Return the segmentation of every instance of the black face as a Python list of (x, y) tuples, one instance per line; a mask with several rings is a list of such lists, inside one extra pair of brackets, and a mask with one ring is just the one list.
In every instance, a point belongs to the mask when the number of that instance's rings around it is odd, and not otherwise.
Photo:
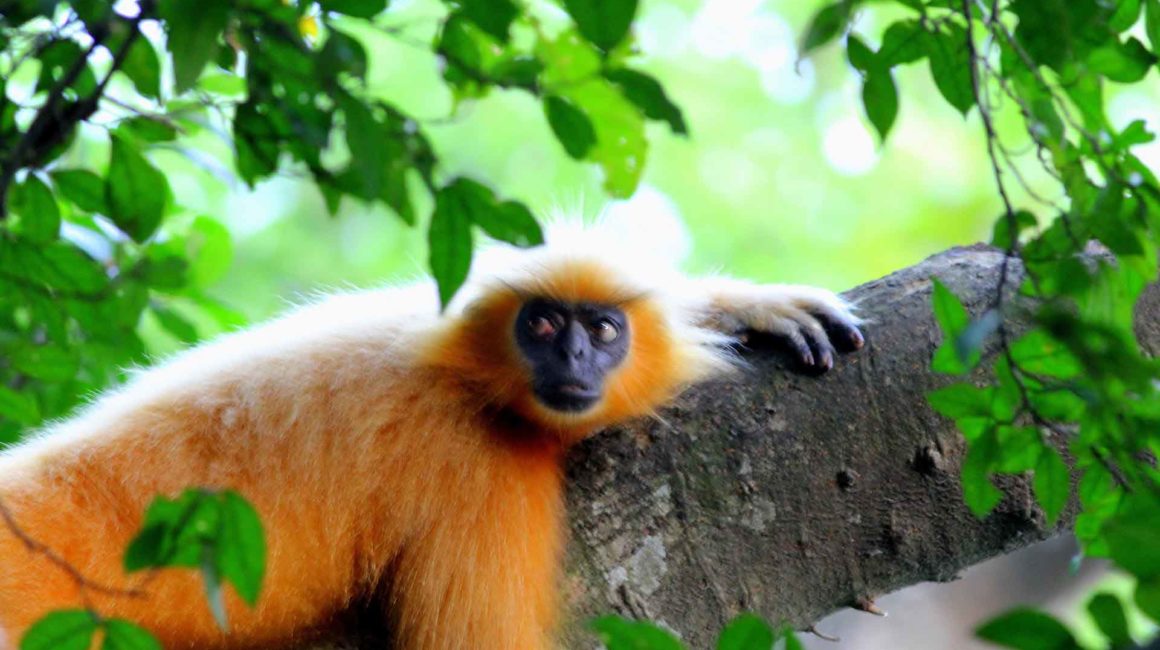
[(516, 342), (533, 369), (533, 390), (538, 400), (549, 408), (567, 412), (580, 412), (590, 407), (601, 398), (605, 376), (623, 361), (628, 351), (629, 333), (627, 318), (622, 310), (611, 306), (587, 303), (571, 304), (542, 299), (532, 299), (524, 304), (517, 318), (515, 329)]

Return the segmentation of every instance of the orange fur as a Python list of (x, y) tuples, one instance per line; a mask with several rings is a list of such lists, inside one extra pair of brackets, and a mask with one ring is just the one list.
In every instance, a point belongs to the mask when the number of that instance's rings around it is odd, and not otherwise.
[[(291, 337), (273, 352), (262, 352), (261, 340), (279, 336), (279, 330), (250, 332), (207, 364), (196, 350), (172, 363), (167, 376), (147, 373), (48, 437), (0, 458), (0, 496), (24, 531), (53, 549), (95, 583), (130, 589), (142, 580), (124, 575), (119, 560), (154, 494), (176, 494), (188, 486), (235, 489), (252, 501), (263, 520), (269, 545), (268, 575), (258, 606), (251, 610), (231, 593), (227, 605), (232, 628), (228, 636), (216, 629), (194, 571), (164, 570), (146, 579), (142, 598), (86, 593), (97, 612), (143, 623), (170, 649), (248, 647), (297, 641), (323, 630), (352, 603), (380, 594), (402, 648), (421, 650), (548, 648), (557, 619), (556, 580), (562, 545), (562, 450), (607, 423), (648, 412), (685, 382), (681, 356), (663, 313), (637, 290), (613, 282), (614, 273), (593, 263), (569, 261), (520, 286), (490, 288), (463, 314), (424, 328), (343, 320), (327, 331)], [(524, 295), (621, 304), (628, 315), (633, 338), (627, 359), (610, 380), (605, 401), (585, 415), (557, 415), (534, 402), (511, 332)], [(0, 528), (0, 628), (15, 639), (50, 609), (77, 607), (83, 600), (73, 579)]]

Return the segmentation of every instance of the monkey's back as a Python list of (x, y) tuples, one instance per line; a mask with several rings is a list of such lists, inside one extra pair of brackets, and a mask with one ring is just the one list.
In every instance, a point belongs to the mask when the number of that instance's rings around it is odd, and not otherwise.
[[(184, 353), (157, 369), (139, 374), (124, 388), (101, 399), (73, 419), (0, 456), (0, 497), (24, 533), (51, 549), (94, 584), (132, 589), (140, 581), (124, 576), (120, 558), (155, 494), (173, 495), (188, 487), (237, 490), (253, 503), (263, 521), (269, 544), (268, 572), (258, 607), (252, 611), (226, 590), (234, 639), (285, 641), (288, 630), (305, 637), (382, 584), (410, 541), (443, 552), (486, 551), (486, 543), (461, 544), (444, 524), (450, 511), (475, 511), (477, 520), (516, 525), (512, 515), (557, 518), (557, 494), (531, 507), (513, 487), (517, 512), (506, 512), (492, 480), (501, 465), (511, 470), (512, 457), (481, 422), (476, 404), (449, 398), (445, 385), (458, 379), (414, 366), (415, 334), (431, 324), (353, 317), (351, 310), (328, 314), (325, 305), (308, 308), (285, 319)], [(194, 571), (166, 570), (147, 580), (144, 599), (85, 591), (95, 609), (107, 616), (124, 616), (154, 630), (167, 648), (229, 646), (213, 622)], [(76, 608), (83, 600), (76, 581), (42, 553), (34, 553), (5, 527), (0, 530), (0, 628), (16, 640), (29, 624), (53, 608)]]

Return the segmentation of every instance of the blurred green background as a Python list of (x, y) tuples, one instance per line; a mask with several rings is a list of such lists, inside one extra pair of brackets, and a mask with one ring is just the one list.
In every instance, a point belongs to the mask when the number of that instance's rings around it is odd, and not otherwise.
[[(568, 158), (543, 119), (539, 102), (521, 91), (497, 92), (481, 101), (454, 108), (434, 57), (421, 46), (430, 41), (444, 10), (435, 2), (395, 2), (388, 20), (398, 34), (363, 34), (371, 56), (372, 90), (423, 119), (448, 175), (465, 174), (486, 182), (508, 197), (523, 200), (541, 216), (556, 211), (589, 216), (607, 210), (686, 258), (690, 271), (711, 270), (764, 281), (813, 283), (840, 290), (885, 274), (950, 246), (985, 239), (998, 209), (976, 119), (965, 121), (939, 97), (924, 66), (901, 70), (902, 107), (898, 127), (886, 147), (881, 147), (861, 112), (857, 78), (833, 47), (798, 64), (795, 41), (818, 2), (651, 0), (643, 2), (636, 37), (644, 56), (640, 66), (658, 77), (685, 112), (692, 136), (676, 137), (662, 124), (649, 124), (650, 150), (642, 187), (630, 201), (612, 202), (602, 193), (599, 169)], [(334, 286), (365, 286), (412, 277), (424, 271), (424, 231), (408, 228), (385, 209), (345, 200), (336, 219), (327, 216), (319, 193), (304, 179), (281, 177), (249, 190), (238, 181), (226, 192), (212, 178), (230, 166), (222, 143), (222, 167), (214, 172), (198, 168), (176, 155), (164, 159), (175, 194), (190, 208), (225, 217), (236, 242), (232, 269), (211, 292), (252, 319), (267, 316), (304, 294)]]

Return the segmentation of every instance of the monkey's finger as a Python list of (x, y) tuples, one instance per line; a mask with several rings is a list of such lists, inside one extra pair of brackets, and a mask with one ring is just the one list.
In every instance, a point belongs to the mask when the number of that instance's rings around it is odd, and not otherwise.
[(810, 369), (819, 372), (825, 372), (833, 368), (836, 351), (821, 323), (814, 316), (802, 315), (794, 319), (802, 336), (807, 340), (810, 347), (813, 363), (808, 365)]
[(814, 349), (807, 338), (799, 328), (791, 326), (784, 329), (783, 334), (787, 341), (789, 346), (801, 364), (805, 367), (810, 368), (814, 367), (816, 360), (814, 353)]
[(859, 350), (865, 345), (865, 337), (857, 325), (847, 320), (831, 318), (824, 314), (816, 315), (833, 345), (840, 352), (847, 353)]

